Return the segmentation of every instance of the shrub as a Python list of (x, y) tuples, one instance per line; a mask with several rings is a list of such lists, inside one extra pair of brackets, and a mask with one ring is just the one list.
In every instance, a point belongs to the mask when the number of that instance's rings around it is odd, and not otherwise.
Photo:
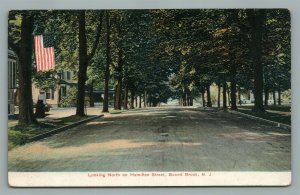
[(76, 106), (77, 96), (77, 89), (76, 87), (72, 87), (67, 90), (67, 94), (66, 96), (61, 98), (60, 105), (61, 107), (65, 107)]

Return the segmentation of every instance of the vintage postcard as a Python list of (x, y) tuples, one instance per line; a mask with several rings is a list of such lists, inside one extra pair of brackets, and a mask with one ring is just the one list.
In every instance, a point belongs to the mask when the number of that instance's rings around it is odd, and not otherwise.
[(8, 149), (8, 182), (11, 187), (50, 187), (165, 186), (286, 186), (291, 184), (291, 28), (290, 11), (285, 9), (142, 9), (138, 10), (11, 10), (8, 15)]

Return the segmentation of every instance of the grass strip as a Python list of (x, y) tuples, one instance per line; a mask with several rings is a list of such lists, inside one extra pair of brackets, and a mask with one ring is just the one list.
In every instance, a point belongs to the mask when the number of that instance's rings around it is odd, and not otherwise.
[(29, 139), (33, 137), (64, 126), (73, 124), (73, 123), (86, 119), (93, 117), (94, 116), (79, 116), (73, 115), (67, 117), (56, 119), (42, 121), (37, 123), (38, 124), (26, 125), (18, 125), (12, 126), (8, 128), (8, 139), (9, 143), (8, 148), (10, 150), (17, 146), (22, 145), (28, 142)]
[(291, 116), (283, 113), (278, 112), (274, 113), (275, 112), (269, 112), (267, 111), (263, 113), (257, 112), (253, 112), (252, 110), (240, 109), (237, 111), (243, 113), (250, 115), (262, 118), (268, 120), (274, 121), (280, 123), (288, 125), (291, 125)]

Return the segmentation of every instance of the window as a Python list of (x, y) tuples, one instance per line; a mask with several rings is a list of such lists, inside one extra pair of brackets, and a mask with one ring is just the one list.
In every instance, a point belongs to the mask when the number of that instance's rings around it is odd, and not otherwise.
[(61, 97), (65, 97), (66, 95), (66, 88), (67, 87), (63, 86), (61, 88)]
[(11, 75), (11, 63), (12, 62), (8, 61), (8, 88), (11, 88), (11, 78), (12, 80)]
[(60, 79), (64, 79), (64, 73), (63, 70), (60, 74)]
[(17, 70), (16, 61), (14, 60), (9, 60), (8, 63), (8, 88), (11, 89), (15, 89), (16, 87), (16, 79), (17, 81), (16, 68)]
[(52, 92), (51, 97), (52, 101), (54, 98), (54, 89), (51, 89)]
[(14, 62), (12, 63), (13, 67), (13, 75), (12, 80), (13, 78), (12, 83), (12, 88), (16, 88), (16, 62)]
[(46, 99), (52, 99), (53, 101), (54, 97), (54, 89), (47, 89), (46, 92)]
[(67, 80), (71, 80), (71, 72), (69, 71), (67, 71)]
[(51, 93), (49, 89), (47, 89), (46, 94), (46, 99), (50, 99), (51, 95)]

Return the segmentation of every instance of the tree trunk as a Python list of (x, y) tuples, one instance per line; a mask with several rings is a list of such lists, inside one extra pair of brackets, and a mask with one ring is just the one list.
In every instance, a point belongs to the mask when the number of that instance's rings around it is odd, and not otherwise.
[(137, 109), (138, 105), (138, 96), (135, 96), (135, 106)]
[(115, 101), (114, 109), (119, 110), (121, 110), (122, 98), (122, 79), (121, 81), (119, 80), (117, 85), (116, 86)]
[(144, 107), (147, 107), (147, 92), (145, 90), (144, 95)]
[(238, 99), (240, 106), (242, 104), (241, 97), (241, 88), (242, 87), (238, 86)]
[(218, 82), (218, 95), (217, 100), (218, 108), (220, 108), (220, 97), (221, 89), (220, 82)]
[(236, 95), (236, 86), (237, 88), (236, 79), (236, 66), (234, 63), (231, 68), (231, 81), (230, 86), (231, 90), (229, 91), (231, 91), (230, 95), (231, 103), (231, 110), (238, 110), (237, 106)]
[[(119, 40), (118, 45), (119, 48), (118, 53), (118, 64), (116, 68), (115, 69), (117, 73), (117, 85), (115, 97), (116, 97), (115, 108), (117, 110), (121, 110), (122, 102), (122, 88), (123, 80), (122, 82), (123, 76), (123, 62), (124, 64), (123, 55), (123, 51), (121, 47), (121, 43)], [(120, 40), (122, 39), (122, 36), (120, 23), (117, 23), (117, 28)]]
[(205, 107), (206, 106), (205, 97), (205, 91), (204, 87), (201, 91), (202, 102), (202, 106)]
[(182, 97), (183, 102), (183, 106), (186, 106), (187, 105), (186, 98), (186, 93), (184, 91)]
[(185, 106), (189, 106), (188, 103), (188, 95), (186, 91), (184, 96), (185, 98)]
[(187, 106), (190, 106), (190, 99), (189, 90), (187, 90), (186, 95)]
[(109, 13), (110, 12), (106, 11), (106, 25), (107, 29), (106, 36), (106, 61), (105, 74), (105, 78), (104, 95), (103, 108), (102, 112), (108, 112), (108, 96), (109, 84), (110, 68), (109, 70), (111, 58), (110, 55), (110, 28)]
[(281, 105), (281, 89), (279, 87), (278, 92), (278, 105)]
[(96, 40), (93, 46), (92, 51), (88, 57), (87, 50), (87, 44), (86, 31), (85, 27), (86, 25), (85, 16), (85, 12), (86, 11), (83, 10), (79, 11), (78, 10), (77, 21), (78, 19), (79, 33), (78, 37), (79, 41), (79, 63), (78, 80), (77, 87), (78, 91), (77, 96), (77, 104), (76, 115), (80, 116), (84, 116), (85, 115), (84, 111), (85, 103), (85, 84), (87, 76), (87, 68), (89, 60), (92, 58), (95, 52), (100, 39), (102, 21), (102, 17), (100, 20), (100, 23), (97, 29)]
[(193, 105), (192, 98), (193, 100), (191, 93), (191, 92), (188, 88), (187, 92), (187, 96), (188, 106), (192, 106)]
[(125, 86), (125, 91), (124, 104), (124, 109), (128, 109), (128, 88), (129, 87)]
[(143, 107), (142, 106), (142, 95), (139, 95), (139, 108)]
[(227, 89), (228, 101), (228, 105), (231, 106), (230, 92), (229, 88)]
[(222, 90), (223, 94), (223, 109), (226, 110), (227, 110), (227, 95), (226, 97), (227, 84), (225, 81), (223, 84), (223, 92)]
[(85, 85), (87, 68), (88, 64), (87, 47), (87, 43), (85, 25), (85, 11), (79, 11), (77, 18), (79, 27), (79, 63), (78, 80), (77, 89), (78, 87), (77, 100), (77, 104), (76, 115), (80, 116), (84, 116), (85, 115), (84, 111), (85, 101), (84, 103), (85, 93)]
[(276, 92), (277, 91), (273, 90), (273, 105), (276, 106)]
[(212, 107), (212, 105), (210, 93), (210, 85), (209, 83), (206, 87), (207, 95), (207, 107)]
[(94, 82), (92, 79), (90, 86), (89, 84), (89, 95), (90, 107), (94, 107), (94, 99), (93, 92), (94, 94), (93, 90)]
[(28, 125), (33, 124), (37, 122), (34, 116), (33, 111), (32, 88), (32, 78), (31, 71), (32, 65), (33, 39), (32, 35), (33, 29), (33, 24), (34, 20), (32, 15), (26, 14), (22, 14), (21, 32), (20, 49), (18, 71), (19, 87), (18, 91), (19, 95), (19, 122), (18, 120), (19, 125)]
[(266, 106), (268, 106), (269, 94), (269, 89), (266, 87), (265, 86), (264, 95), (265, 95), (264, 104)]
[(133, 89), (129, 92), (131, 92), (131, 100), (130, 98), (131, 102), (130, 105), (130, 109), (134, 109), (134, 105), (135, 95), (135, 91)]
[(264, 22), (265, 13), (264, 10), (260, 9), (251, 9), (247, 11), (247, 12), (251, 29), (251, 36), (252, 40), (251, 40), (250, 44), (252, 55), (252, 59), (254, 71), (254, 96), (255, 100), (254, 104), (253, 111), (258, 112), (264, 112), (265, 110), (263, 104), (263, 88), (264, 84), (263, 79), (263, 66), (261, 58), (262, 58), (262, 34)]
[(193, 97), (190, 93), (190, 106), (193, 106)]
[(188, 90), (185, 94), (186, 107), (187, 106), (189, 106), (189, 97)]
[(117, 85), (118, 85), (117, 83), (114, 87), (113, 101), (113, 104), (115, 110), (116, 104), (116, 99), (117, 89)]

